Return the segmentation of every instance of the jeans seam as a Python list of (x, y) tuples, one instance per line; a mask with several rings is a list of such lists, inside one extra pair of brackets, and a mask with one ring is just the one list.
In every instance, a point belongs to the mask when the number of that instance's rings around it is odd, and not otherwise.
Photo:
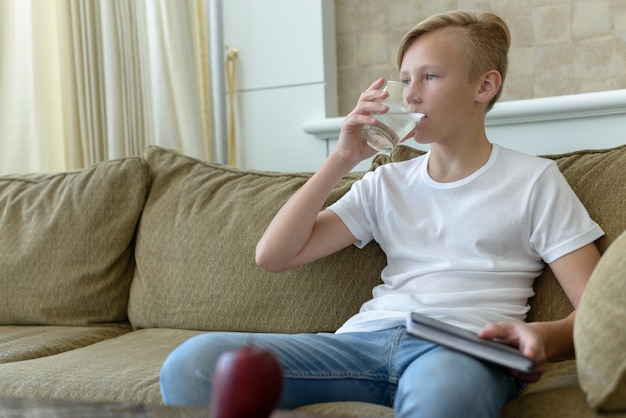
[(389, 383), (388, 390), (388, 399), (389, 405), (393, 405), (394, 400), (397, 392), (397, 388), (400, 376), (399, 377), (396, 368), (396, 358), (399, 345), (400, 346), (404, 331), (403, 327), (398, 327), (395, 332), (391, 342), (391, 346), (389, 350), (387, 367), (388, 371), (387, 376), (387, 383)]
[(393, 338), (391, 342), (391, 346), (389, 350), (387, 367), (388, 371), (387, 375), (388, 377), (388, 382), (395, 385), (399, 382), (399, 377), (396, 368), (396, 358), (399, 346), (403, 337), (404, 332), (402, 327), (398, 327), (395, 332)]
[(352, 372), (316, 372), (298, 373), (290, 372), (284, 374), (284, 377), (296, 379), (317, 379), (321, 378), (330, 379), (345, 379), (366, 380), (387, 382), (386, 375)]

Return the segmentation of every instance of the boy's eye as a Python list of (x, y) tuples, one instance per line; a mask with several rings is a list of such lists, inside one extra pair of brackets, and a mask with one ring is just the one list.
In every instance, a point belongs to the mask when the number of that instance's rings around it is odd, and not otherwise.
[(431, 73), (427, 73), (429, 74), (426, 74), (425, 79), (430, 81), (436, 79), (436, 75)]
[(410, 84), (410, 80), (406, 79), (404, 79), (400, 81), (406, 86), (409, 86)]

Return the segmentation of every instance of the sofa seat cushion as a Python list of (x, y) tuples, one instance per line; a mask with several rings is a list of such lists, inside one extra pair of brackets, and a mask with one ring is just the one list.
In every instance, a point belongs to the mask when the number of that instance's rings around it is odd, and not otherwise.
[(132, 261), (133, 237), (149, 186), (149, 169), (145, 160), (137, 157), (98, 163), (82, 170), (50, 174), (26, 174), (0, 177), (0, 303), (0, 324), (7, 325), (42, 324), (49, 325), (85, 325), (99, 323), (126, 322), (129, 289), (134, 267)]
[(394, 408), (363, 402), (329, 402), (327, 403), (320, 403), (307, 405), (296, 409), (296, 411), (319, 416), (354, 417), (358, 417), (394, 418)]
[(587, 404), (585, 396), (578, 383), (575, 376), (562, 376), (564, 377), (552, 379), (551, 385), (545, 386), (541, 389), (525, 394), (510, 402), (501, 411), (500, 418), (535, 418), (539, 417), (560, 418), (600, 418), (604, 417), (617, 418), (626, 418), (626, 413), (611, 414), (609, 415), (596, 412)]
[(98, 326), (0, 326), (0, 363), (27, 360), (42, 357), (49, 356), (89, 345), (103, 340), (121, 335), (130, 331), (129, 325), (107, 325)]
[[(285, 201), (308, 180), (310, 174), (275, 173), (245, 170), (204, 162), (157, 147), (150, 147), (146, 156), (152, 171), (152, 186), (138, 227), (135, 256), (137, 265), (129, 302), (129, 318), (133, 326), (141, 328), (158, 327), (209, 330), (264, 332), (302, 332), (333, 331), (358, 310), (363, 302), (371, 297), (371, 289), (380, 282), (379, 276), (386, 259), (378, 246), (373, 244), (361, 250), (351, 246), (338, 253), (308, 265), (279, 274), (267, 272), (255, 265), (255, 247), (268, 224)], [(340, 182), (326, 204), (336, 200), (360, 174), (354, 174)]]
[(544, 372), (540, 380), (536, 382), (529, 382), (524, 388), (521, 394), (524, 395), (539, 391), (545, 390), (554, 387), (556, 381), (556, 386), (565, 379), (576, 379), (577, 372), (576, 367), (576, 360), (565, 360), (563, 361), (548, 363)]
[(65, 399), (79, 399), (95, 401), (125, 401), (161, 404), (159, 377), (160, 369), (167, 356), (173, 349), (199, 332), (181, 330), (161, 329), (134, 331), (80, 348), (54, 355), (30, 360), (0, 364), (0, 397), (56, 398)]
[(626, 231), (610, 247), (604, 254), (592, 275), (579, 305), (574, 330), (574, 338), (576, 350), (580, 383), (586, 394), (589, 404), (594, 408), (606, 411), (622, 411), (626, 413), (626, 242)]

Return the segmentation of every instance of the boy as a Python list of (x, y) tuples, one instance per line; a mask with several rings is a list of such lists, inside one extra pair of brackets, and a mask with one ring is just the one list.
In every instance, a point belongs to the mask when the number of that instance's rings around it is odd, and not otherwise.
[[(508, 150), (489, 142), (484, 129), (485, 114), (498, 99), (506, 72), (510, 35), (505, 23), (495, 15), (456, 11), (432, 17), (414, 27), (401, 42), (398, 61), (401, 80), (406, 84), (405, 101), (413, 110), (427, 115), (417, 124), (414, 139), (431, 147), (427, 154), (410, 161), (383, 165), (354, 184), (350, 191), (328, 209), (320, 209), (335, 184), (357, 164), (375, 153), (360, 137), (363, 125), (377, 123), (369, 114), (386, 112), (386, 107), (375, 100), (384, 98), (382, 78), (372, 83), (343, 123), (338, 145), (319, 170), (276, 214), (257, 246), (256, 262), (262, 267), (277, 272), (308, 263), (353, 244), (362, 247), (374, 238), (385, 252), (388, 263), (382, 273), (383, 284), (374, 289), (372, 298), (334, 334), (255, 335), (255, 344), (273, 350), (282, 363), (285, 379), (281, 408), (293, 408), (303, 404), (333, 401), (364, 401), (393, 406), (397, 417), (497, 417), (502, 406), (517, 395), (522, 381), (537, 381), (549, 361), (573, 356), (573, 314), (557, 322), (524, 323), (533, 282), (548, 262), (575, 308), (599, 256), (594, 241), (604, 233), (588, 215), (553, 162)], [(242, 346), (249, 336), (233, 333), (209, 333), (191, 339), (176, 350), (165, 363), (162, 372), (162, 391), (165, 403), (209, 403), (211, 375), (217, 357), (226, 350)], [(517, 374), (406, 334), (404, 324), (411, 310), (478, 332), (482, 338), (499, 339), (518, 348), (536, 364), (532, 375)]]

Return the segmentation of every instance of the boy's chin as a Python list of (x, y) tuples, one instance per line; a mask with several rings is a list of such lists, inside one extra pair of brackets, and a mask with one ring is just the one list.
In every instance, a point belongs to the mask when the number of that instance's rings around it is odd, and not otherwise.
[(419, 135), (415, 135), (413, 138), (413, 139), (417, 144), (424, 145), (428, 145), (432, 142), (430, 139), (423, 137)]

